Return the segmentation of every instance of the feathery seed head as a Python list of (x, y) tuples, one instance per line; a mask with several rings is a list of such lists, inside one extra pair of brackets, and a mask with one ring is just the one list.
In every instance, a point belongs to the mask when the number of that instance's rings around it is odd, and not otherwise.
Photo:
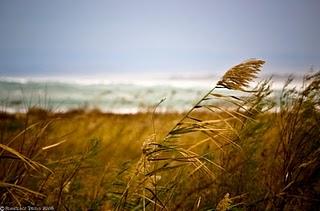
[(244, 88), (248, 87), (249, 83), (252, 79), (256, 78), (256, 74), (260, 71), (260, 69), (265, 62), (265, 61), (257, 59), (249, 59), (233, 67), (226, 72), (222, 78), (217, 84), (218, 85), (224, 88), (236, 90), (244, 90)]

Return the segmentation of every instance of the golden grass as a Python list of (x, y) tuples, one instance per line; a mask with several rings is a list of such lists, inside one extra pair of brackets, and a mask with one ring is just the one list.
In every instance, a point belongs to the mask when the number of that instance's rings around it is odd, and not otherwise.
[[(34, 108), (25, 114), (1, 114), (0, 129), (0, 167), (6, 171), (0, 171), (0, 205), (16, 206), (37, 205), (52, 205), (58, 210), (230, 210), (256, 210), (267, 209), (274, 210), (313, 209), (319, 207), (320, 183), (318, 173), (320, 169), (319, 98), (320, 81), (318, 73), (305, 78), (305, 86), (300, 90), (296, 90), (284, 88), (280, 101), (280, 110), (276, 112), (268, 112), (275, 102), (269, 96), (271, 92), (268, 79), (249, 91), (247, 85), (259, 71), (264, 62), (260, 60), (249, 60), (230, 69), (222, 78), (215, 87), (204, 96), (186, 114), (153, 112), (130, 115), (105, 114), (98, 111), (88, 111), (76, 110), (61, 114)], [(245, 97), (239, 97), (234, 92), (246, 92)], [(223, 101), (225, 106), (217, 105), (216, 99)], [(229, 89), (223, 95), (220, 89)]]

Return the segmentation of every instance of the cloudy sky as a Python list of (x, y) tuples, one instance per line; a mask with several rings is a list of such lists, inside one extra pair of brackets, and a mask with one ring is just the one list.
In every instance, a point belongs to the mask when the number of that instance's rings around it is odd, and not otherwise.
[(245, 59), (254, 57), (264, 59), (268, 62), (265, 69), (275, 73), (306, 71), (312, 66), (316, 68), (320, 67), (320, 29), (319, 25), (320, 15), (320, 0), (289, 0), (285, 1), (269, 0), (150, 0), (79, 0), (75, 1), (67, 0), (0, 0), (0, 76), (21, 76), (98, 75), (134, 73), (138, 75), (142, 73), (155, 74), (161, 73), (178, 75), (188, 72), (217, 73)]

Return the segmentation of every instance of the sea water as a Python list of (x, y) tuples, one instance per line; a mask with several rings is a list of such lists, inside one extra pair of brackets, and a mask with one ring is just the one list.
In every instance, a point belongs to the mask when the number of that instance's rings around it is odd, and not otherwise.
[[(188, 110), (198, 100), (215, 85), (218, 79), (213, 77), (198, 79), (137, 79), (133, 80), (125, 79), (110, 80), (104, 79), (76, 79), (72, 78), (68, 79), (64, 78), (36, 78), (0, 77), (0, 103), (1, 111), (14, 112), (24, 112), (32, 107), (39, 107), (51, 110), (57, 112), (63, 112), (72, 109), (98, 109), (105, 112), (120, 113), (133, 113), (153, 110), (156, 105), (162, 100), (165, 99), (157, 109), (157, 111), (164, 112), (182, 112)], [(281, 85), (278, 84), (274, 89), (279, 92)]]
[(99, 109), (105, 112), (122, 113), (135, 113), (152, 109), (163, 99), (165, 99), (158, 109), (160, 111), (182, 111), (187, 109), (208, 90), (212, 84), (210, 81), (166, 80), (112, 80), (108, 81), (80, 80), (46, 79), (28, 78), (10, 78), (0, 78), (0, 102), (1, 110), (12, 112), (22, 112), (31, 107), (40, 107), (52, 110), (57, 112), (66, 111), (72, 109)]

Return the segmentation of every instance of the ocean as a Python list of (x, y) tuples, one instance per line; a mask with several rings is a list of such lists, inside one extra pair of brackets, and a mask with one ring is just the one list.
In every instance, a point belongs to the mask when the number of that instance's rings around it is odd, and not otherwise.
[[(55, 112), (64, 112), (73, 109), (98, 109), (104, 112), (119, 113), (134, 113), (148, 111), (152, 110), (162, 99), (165, 99), (157, 109), (160, 112), (181, 112), (190, 108), (197, 100), (214, 86), (218, 79), (212, 77), (197, 79), (176, 79), (118, 79), (114, 80), (90, 79), (81, 78), (76, 80), (69, 78), (36, 78), (0, 77), (0, 107), (1, 111), (12, 112), (24, 112), (31, 107), (39, 107), (51, 110)], [(273, 86), (275, 91), (279, 92), (281, 85), (278, 83)]]
[(120, 113), (133, 113), (146, 111), (151, 109), (163, 99), (165, 99), (161, 104), (157, 110), (160, 111), (182, 111), (187, 109), (202, 95), (213, 85), (211, 81), (203, 80), (198, 81), (184, 80), (116, 80), (80, 79), (76, 80), (72, 79), (52, 78), (12, 78), (4, 77), (0, 79), (0, 105), (2, 111), (13, 112), (23, 112), (32, 107), (42, 107), (57, 112), (63, 112), (72, 109), (98, 109), (105, 112)]

